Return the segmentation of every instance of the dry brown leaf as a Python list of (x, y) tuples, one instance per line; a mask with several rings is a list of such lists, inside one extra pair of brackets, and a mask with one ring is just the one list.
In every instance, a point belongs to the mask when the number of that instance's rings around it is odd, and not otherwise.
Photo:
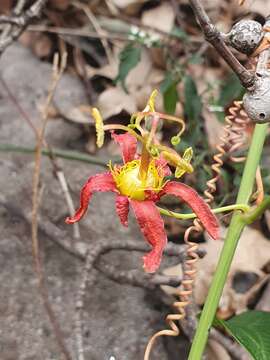
[(220, 143), (220, 137), (223, 133), (223, 126), (218, 120), (215, 114), (216, 113), (211, 112), (208, 107), (204, 104), (203, 106), (202, 113), (204, 120), (205, 128), (209, 144), (212, 149), (216, 148), (216, 144)]
[(70, 0), (50, 0), (50, 2), (49, 2), (52, 7), (56, 9), (62, 10), (66, 10), (68, 7), (70, 3)]
[(32, 45), (32, 49), (35, 55), (40, 58), (42, 59), (48, 57), (52, 52), (52, 47), (53, 45), (51, 39), (45, 34), (39, 34), (39, 35), (36, 40)]
[[(265, 264), (268, 263), (270, 256), (270, 242), (264, 237), (262, 233), (250, 227), (246, 227), (240, 239), (223, 293), (220, 303), (219, 309), (220, 313), (230, 315), (244, 311), (250, 298), (254, 296), (255, 292), (258, 292), (268, 279), (270, 275), (266, 275), (262, 270)], [(207, 253), (205, 257), (197, 262), (197, 275), (194, 287), (194, 297), (197, 304), (202, 306), (206, 297), (214, 274), (216, 270), (217, 261), (221, 252), (223, 245), (223, 240), (214, 241), (209, 239), (206, 244), (201, 244), (200, 248), (205, 249)], [(258, 280), (245, 294), (236, 293), (232, 286), (232, 282), (234, 275), (239, 272), (248, 272), (258, 274)], [(164, 274), (182, 276), (181, 265), (169, 268), (164, 271)], [(162, 288), (165, 292), (176, 294), (180, 290), (171, 287), (163, 286)], [(225, 229), (222, 229), (223, 234), (225, 235)]]
[(217, 119), (215, 113), (211, 111), (209, 105), (210, 99), (217, 98), (219, 94), (219, 84), (216, 80), (222, 77), (222, 69), (205, 68), (205, 65), (201, 64), (192, 64), (188, 66), (193, 78), (196, 82), (197, 89), (199, 94), (201, 94), (201, 97), (203, 105), (202, 113), (205, 121), (205, 128), (207, 135), (209, 144), (211, 148), (215, 148), (219, 142), (219, 138), (222, 134), (223, 130), (223, 126)]
[(116, 77), (118, 73), (118, 63), (116, 62), (112, 62), (111, 60), (110, 64), (106, 64), (106, 65), (100, 68), (96, 68), (89, 65), (87, 65), (85, 66), (87, 78), (91, 78), (97, 75), (105, 77), (109, 79), (114, 80)]
[(264, 17), (270, 13), (270, 2), (265, 0), (245, 0), (244, 4), (240, 7), (239, 5), (239, 11), (241, 11), (241, 13), (252, 12), (257, 13), (263, 16)]
[[(149, 81), (149, 78), (147, 83), (148, 84), (144, 86), (138, 91), (134, 91), (132, 94), (136, 102), (138, 110), (139, 109), (143, 109), (145, 106), (151, 94), (154, 89), (159, 89), (160, 84), (162, 79), (164, 78), (164, 74), (162, 74), (162, 76), (156, 78), (160, 80), (158, 81)], [(155, 110), (162, 113), (165, 112), (163, 104), (163, 99), (161, 93), (159, 93), (155, 101)], [(176, 106), (175, 115), (182, 118), (183, 116), (184, 108), (183, 110), (183, 106), (179, 101)]]
[(159, 68), (164, 70), (165, 71), (167, 67), (166, 61), (166, 57), (164, 55), (164, 49), (155, 47), (153, 47), (149, 49), (149, 50), (153, 64)]
[(128, 15), (135, 15), (138, 13), (142, 6), (147, 0), (110, 0), (116, 7), (120, 9)]
[(138, 90), (142, 87), (147, 83), (148, 83), (148, 77), (152, 68), (152, 63), (151, 58), (148, 51), (144, 48), (141, 53), (141, 58), (139, 62), (129, 73), (126, 79), (125, 83), (129, 93), (130, 92), (133, 93), (133, 92)]
[(29, 32), (25, 31), (20, 37), (20, 43), (27, 47), (31, 49), (36, 56), (41, 59), (49, 56), (52, 52), (52, 47), (53, 45), (51, 39), (45, 34), (39, 33)]
[(216, 80), (222, 78), (224, 72), (223, 69), (219, 68), (208, 68), (203, 64), (190, 64), (189, 63), (188, 68), (193, 78), (196, 82), (198, 93), (202, 95), (204, 99), (212, 97), (217, 97), (219, 94), (219, 82)]
[(265, 219), (268, 230), (270, 231), (270, 210), (266, 210), (265, 215)]
[[(139, 109), (144, 109), (149, 98), (152, 92), (156, 87), (147, 84), (147, 85), (143, 87), (140, 91), (136, 91), (132, 94), (136, 102), (138, 110)], [(155, 110), (161, 112), (163, 107), (162, 104), (162, 99), (160, 94), (159, 93), (155, 100)]]
[[(220, 16), (220, 10), (222, 3), (222, 1), (220, 0), (201, 0), (201, 2), (208, 15), (215, 24), (217, 20)], [(189, 0), (181, 0), (181, 5), (186, 4), (184, 5), (189, 5)], [(237, 0), (232, 0), (235, 1), (237, 5)], [(226, 1), (226, 6), (228, 6), (227, 2)]]
[[(249, 227), (246, 227), (241, 236), (230, 270), (229, 274), (223, 293), (220, 304), (220, 309), (223, 311), (230, 309), (236, 312), (236, 313), (244, 309), (243, 308), (247, 303), (248, 299), (242, 299), (246, 294), (236, 294), (232, 287), (232, 280), (235, 273), (240, 272), (249, 272), (257, 274), (259, 277), (258, 283), (266, 276), (261, 269), (269, 261), (270, 247), (270, 242), (264, 237), (262, 233)], [(207, 251), (207, 255), (198, 262), (198, 275), (195, 282), (195, 288), (194, 290), (195, 300), (197, 304), (203, 304), (216, 269), (216, 264), (223, 245), (223, 241), (215, 241), (209, 240), (206, 244), (202, 244), (201, 247)]]
[(207, 360), (231, 360), (231, 358), (227, 351), (225, 349), (220, 343), (215, 340), (211, 339), (209, 339), (206, 351)]
[(91, 115), (90, 116), (90, 111), (85, 111), (85, 106), (83, 105), (79, 105), (81, 106), (76, 106), (69, 109), (69, 113), (68, 118), (74, 122), (76, 123), (85, 124), (90, 124), (90, 123), (94, 124), (94, 121)]
[(159, 30), (169, 33), (172, 29), (174, 24), (175, 16), (174, 11), (170, 3), (164, 2), (162, 4), (156, 7), (149, 10), (144, 11), (142, 17), (142, 24), (145, 25), (150, 26)]
[(9, 13), (9, 12), (11, 9), (13, 1), (11, 0), (2, 0), (0, 6), (0, 12), (3, 13)]
[(124, 92), (125, 91), (118, 87), (113, 87), (107, 89), (102, 93), (100, 95), (97, 102), (97, 106), (103, 117), (105, 119), (118, 114), (124, 110), (130, 114), (131, 114), (137, 111), (137, 108), (135, 100), (132, 96)]

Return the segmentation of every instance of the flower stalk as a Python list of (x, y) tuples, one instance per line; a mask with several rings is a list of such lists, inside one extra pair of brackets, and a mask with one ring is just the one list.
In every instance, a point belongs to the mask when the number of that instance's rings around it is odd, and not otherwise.
[[(249, 212), (250, 208), (250, 206), (245, 204), (232, 204), (234, 205), (229, 205), (217, 208), (212, 208), (211, 211), (215, 214), (234, 211), (236, 210), (240, 210), (244, 214)], [(187, 220), (194, 219), (198, 216), (194, 213), (180, 213), (165, 209), (161, 207), (158, 207), (159, 210), (161, 214), (167, 216), (172, 217), (176, 219)], [(268, 203), (268, 207), (270, 207), (270, 197), (269, 195), (267, 205)], [(249, 221), (249, 215), (248, 213), (245, 221)], [(267, 206), (264, 200), (261, 205)], [(250, 215), (250, 217), (253, 213), (253, 211)]]
[[(212, 324), (222, 293), (234, 255), (240, 236), (247, 222), (245, 221), (241, 212), (237, 211), (233, 216), (230, 224), (221, 254), (209, 292), (202, 312), (197, 330), (193, 341), (188, 360), (198, 360), (202, 359), (205, 346), (208, 338), (208, 334)], [(257, 124), (254, 131), (251, 144), (245, 166), (237, 198), (236, 204), (244, 204), (248, 205), (250, 197), (252, 193), (253, 187), (255, 180), (257, 166), (259, 165), (267, 130), (267, 124)]]

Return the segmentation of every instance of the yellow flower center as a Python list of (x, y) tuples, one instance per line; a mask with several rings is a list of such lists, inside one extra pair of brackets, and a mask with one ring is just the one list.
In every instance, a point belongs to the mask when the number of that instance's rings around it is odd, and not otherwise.
[(164, 185), (163, 180), (163, 176), (160, 176), (157, 168), (153, 161), (150, 163), (147, 174), (146, 178), (143, 180), (139, 178), (140, 160), (134, 160), (127, 163), (120, 168), (116, 166), (113, 169), (111, 166), (111, 171), (114, 179), (116, 183), (117, 187), (121, 194), (135, 200), (145, 200), (145, 190), (151, 190), (157, 192), (161, 190)]

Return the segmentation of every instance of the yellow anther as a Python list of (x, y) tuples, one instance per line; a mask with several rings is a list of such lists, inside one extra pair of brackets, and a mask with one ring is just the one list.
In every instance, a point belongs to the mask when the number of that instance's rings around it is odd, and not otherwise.
[(155, 103), (156, 97), (158, 93), (158, 91), (156, 88), (151, 94), (148, 101), (147, 105), (148, 109), (146, 111), (156, 112), (155, 111)]
[(184, 152), (183, 156), (183, 160), (184, 160), (189, 163), (190, 163), (191, 160), (193, 156), (193, 151), (192, 147), (187, 148)]
[(192, 157), (193, 151), (192, 153), (192, 148), (188, 148), (184, 153), (183, 158), (174, 151), (168, 148), (168, 151), (162, 151), (162, 154), (165, 159), (171, 166), (175, 167), (175, 178), (179, 178), (186, 172), (190, 173), (193, 172), (193, 168), (191, 164), (190, 163)]
[(99, 148), (102, 147), (102, 146), (104, 142), (104, 127), (103, 120), (99, 111), (97, 108), (93, 108), (92, 111), (92, 115), (95, 121), (95, 123), (97, 139), (96, 143)]

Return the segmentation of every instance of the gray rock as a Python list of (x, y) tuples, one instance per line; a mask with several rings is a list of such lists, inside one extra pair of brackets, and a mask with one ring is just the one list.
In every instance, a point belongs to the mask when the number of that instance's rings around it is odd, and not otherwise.
[[(60, 359), (60, 355), (37, 289), (37, 283), (32, 266), (30, 226), (22, 215), (31, 212), (31, 189), (34, 160), (33, 156), (27, 155), (1, 153), (0, 162), (1, 212), (0, 233), (0, 303), (1, 325), (0, 348), (1, 360), (45, 360)], [(94, 286), (88, 290), (84, 315), (85, 333), (86, 359), (108, 360), (112, 355), (117, 360), (129, 360), (142, 359), (147, 339), (157, 330), (164, 326), (163, 321), (164, 315), (148, 301), (144, 290), (126, 285), (119, 285), (98, 274)], [(65, 251), (41, 231), (39, 235), (40, 245), (51, 303), (63, 330), (67, 345), (75, 360), (74, 331), (74, 298), (81, 279), (82, 262)], [(14, 45), (7, 50), (0, 61), (0, 70), (1, 74), (25, 110), (36, 123), (40, 123), (37, 109), (46, 95), (46, 90), (50, 73), (50, 66), (37, 60), (29, 51), (18, 45)], [(114, 196), (110, 194), (96, 194), (93, 198), (87, 216), (81, 223), (81, 242), (88, 246), (106, 237), (112, 242), (116, 239), (136, 238), (143, 241), (133, 218), (128, 230), (121, 227), (114, 210)], [(53, 176), (49, 159), (43, 159), (41, 182), (44, 187), (40, 207), (40, 222), (50, 222), (71, 236), (72, 232), (71, 226), (64, 225), (64, 219), (67, 214), (66, 205), (57, 181)], [(1, 86), (0, 113), (0, 141), (21, 145), (30, 146), (34, 144), (34, 137), (30, 128), (19, 115)], [(68, 148), (68, 144), (81, 136), (81, 128), (61, 119), (49, 121), (46, 139), (52, 144), (62, 148)], [(66, 161), (61, 162), (72, 190), (76, 206), (79, 198), (79, 189), (89, 176), (104, 169), (76, 162)], [(130, 269), (141, 268), (141, 255), (119, 251), (106, 256), (106, 261), (112, 261), (122, 269)], [(69, 88), (68, 81), (72, 82), (72, 94), (77, 93), (77, 100), (85, 103), (80, 84), (66, 74), (63, 79), (65, 91), (57, 93), (57, 99), (67, 106), (72, 97), (68, 95)], [(153, 353), (153, 359), (167, 360), (167, 352), (162, 341), (158, 341)]]

